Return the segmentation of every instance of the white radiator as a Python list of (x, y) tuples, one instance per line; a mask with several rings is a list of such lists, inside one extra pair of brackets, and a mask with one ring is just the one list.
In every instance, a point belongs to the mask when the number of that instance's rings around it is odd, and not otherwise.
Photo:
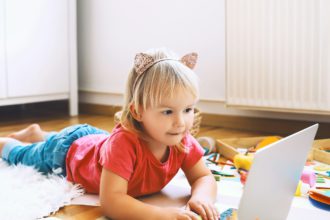
[(226, 101), (228, 106), (233, 106), (254, 109), (323, 114), (330, 114), (330, 0), (227, 0), (226, 5), (226, 86)]

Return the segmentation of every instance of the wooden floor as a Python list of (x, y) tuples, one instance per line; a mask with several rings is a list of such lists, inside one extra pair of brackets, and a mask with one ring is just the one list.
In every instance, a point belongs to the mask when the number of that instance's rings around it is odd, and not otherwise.
[[(57, 131), (69, 125), (80, 123), (87, 123), (105, 130), (111, 131), (114, 125), (113, 118), (112, 116), (82, 114), (77, 117), (69, 117), (63, 109), (47, 112), (36, 109), (25, 109), (23, 106), (18, 109), (9, 110), (7, 109), (0, 109), (0, 136), (5, 136), (15, 131), (22, 129), (32, 123), (39, 123), (43, 129), (50, 131)], [(54, 216), (60, 219), (74, 219), (85, 220), (96, 219), (102, 216), (99, 207), (79, 206), (66, 206), (58, 211)], [(235, 130), (218, 127), (202, 126), (198, 135), (199, 136), (209, 136), (215, 138), (249, 137), (256, 136), (268, 135), (261, 132), (252, 132), (241, 130)]]

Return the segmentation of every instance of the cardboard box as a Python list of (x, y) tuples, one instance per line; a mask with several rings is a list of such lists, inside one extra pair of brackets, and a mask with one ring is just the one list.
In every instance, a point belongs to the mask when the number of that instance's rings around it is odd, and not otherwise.
[(216, 146), (217, 150), (220, 154), (228, 159), (233, 160), (234, 156), (239, 153), (237, 149), (238, 148), (248, 149), (249, 148), (255, 146), (263, 140), (269, 136), (260, 136), (262, 137), (258, 137), (238, 138), (231, 138), (221, 139), (217, 139), (217, 143)]
[(314, 141), (312, 150), (309, 156), (311, 157), (311, 159), (318, 161), (323, 163), (330, 164), (330, 152), (325, 151), (328, 150), (330, 150), (330, 139), (319, 139), (321, 140), (316, 140)]
[[(220, 154), (228, 159), (233, 160), (234, 156), (240, 152), (236, 149), (239, 148), (247, 149), (255, 146), (259, 143), (266, 138), (271, 136), (262, 136), (260, 137), (237, 138), (217, 139), (216, 143), (217, 142), (216, 146), (217, 150)], [(330, 164), (330, 153), (324, 150), (330, 150), (330, 139), (319, 139), (321, 140), (316, 140), (313, 142), (313, 146), (310, 151), (307, 158), (309, 160), (315, 160), (323, 163)]]

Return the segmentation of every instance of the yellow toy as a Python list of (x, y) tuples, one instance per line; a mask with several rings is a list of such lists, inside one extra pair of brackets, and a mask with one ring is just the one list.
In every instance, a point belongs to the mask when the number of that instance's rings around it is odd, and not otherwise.
[(245, 170), (249, 170), (251, 166), (253, 159), (253, 155), (250, 154), (246, 155), (240, 154), (236, 154), (234, 157), (234, 166), (238, 169), (240, 168)]
[(299, 181), (295, 194), (295, 196), (308, 196), (308, 192), (310, 188), (310, 186), (308, 184), (304, 183), (300, 180)]

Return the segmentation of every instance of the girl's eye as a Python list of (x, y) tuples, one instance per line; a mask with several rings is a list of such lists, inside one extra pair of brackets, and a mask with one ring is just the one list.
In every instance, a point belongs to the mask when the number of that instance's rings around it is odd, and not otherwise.
[(162, 112), (164, 115), (168, 115), (172, 114), (172, 110), (166, 110)]
[(184, 110), (185, 113), (189, 113), (189, 112), (193, 111), (193, 108), (188, 108)]

